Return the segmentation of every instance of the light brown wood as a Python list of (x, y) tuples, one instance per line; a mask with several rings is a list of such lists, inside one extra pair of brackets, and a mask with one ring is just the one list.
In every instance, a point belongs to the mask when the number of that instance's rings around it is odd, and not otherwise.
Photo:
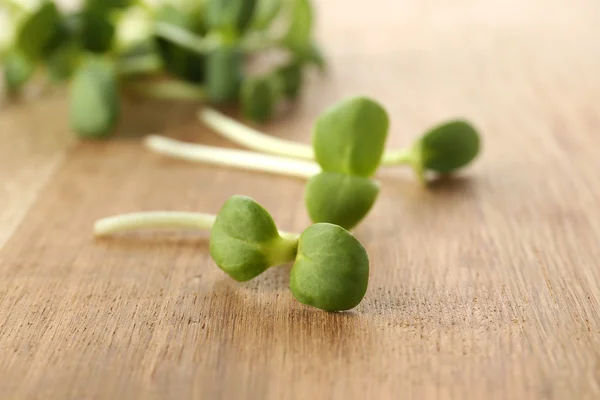
[[(454, 180), (436, 182), (429, 191), (418, 186), (408, 170), (386, 170), (382, 195), (370, 216), (355, 232), (370, 253), (372, 269), (368, 296), (354, 312), (330, 315), (295, 303), (287, 288), (289, 267), (273, 269), (249, 284), (232, 283), (210, 260), (205, 234), (147, 233), (100, 241), (93, 240), (90, 227), (96, 218), (135, 210), (166, 209), (216, 212), (225, 199), (235, 193), (250, 195), (267, 207), (282, 229), (299, 230), (307, 225), (301, 180), (187, 164), (146, 153), (134, 137), (99, 143), (74, 143), (67, 129), (65, 97), (60, 94), (14, 106), (1, 105), (0, 127), (0, 397), (4, 399), (185, 399), (425, 398), (430, 399), (596, 399), (600, 397), (600, 107), (600, 4), (596, 0), (474, 1), (319, 0), (319, 36), (332, 62), (327, 77), (313, 76), (299, 108), (265, 128), (273, 134), (308, 142), (312, 120), (325, 108), (346, 95), (363, 94), (378, 98), (389, 110), (394, 125), (390, 145), (403, 145), (428, 127), (448, 117), (465, 116), (476, 123), (484, 135), (484, 153), (477, 163)], [(130, 106), (121, 132), (160, 131), (165, 123), (171, 135), (210, 144), (229, 145), (194, 121), (193, 107), (158, 105)]]

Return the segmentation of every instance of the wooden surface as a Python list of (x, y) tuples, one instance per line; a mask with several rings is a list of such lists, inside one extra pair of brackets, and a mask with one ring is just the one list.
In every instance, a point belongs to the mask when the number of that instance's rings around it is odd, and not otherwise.
[[(209, 259), (205, 234), (149, 233), (102, 241), (93, 240), (90, 227), (96, 218), (123, 212), (158, 209), (216, 212), (224, 200), (235, 193), (250, 195), (270, 209), (281, 229), (300, 230), (308, 223), (302, 200), (303, 183), (299, 180), (192, 165), (147, 154), (132, 135), (105, 143), (76, 143), (67, 129), (65, 97), (60, 93), (14, 105), (2, 104), (0, 119), (0, 398), (7, 399), (237, 399), (413, 398), (418, 399), (600, 399), (600, 3), (596, 0), (420, 1), (374, 0), (370, 1), (318, 0), (321, 39), (331, 59), (331, 74), (313, 79), (298, 109), (264, 129), (281, 136), (308, 142), (312, 121), (325, 107), (347, 95), (364, 94), (377, 98), (390, 110), (393, 132), (389, 145), (406, 145), (421, 131), (444, 118), (463, 115), (476, 123), (484, 135), (484, 153), (477, 163), (454, 181), (437, 182), (429, 191), (418, 186), (409, 171), (394, 168), (382, 174), (383, 190), (375, 209), (355, 233), (370, 253), (372, 264), (370, 287), (364, 302), (351, 313), (329, 314), (298, 305), (287, 289), (289, 267), (271, 270), (252, 283), (238, 284), (225, 277)], [(163, 130), (173, 136), (213, 144), (227, 144), (195, 122), (192, 105), (130, 104), (121, 131), (128, 134)]]

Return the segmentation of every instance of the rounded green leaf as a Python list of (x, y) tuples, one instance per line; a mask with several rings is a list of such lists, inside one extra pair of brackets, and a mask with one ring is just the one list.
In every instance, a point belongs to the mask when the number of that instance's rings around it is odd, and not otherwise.
[(323, 172), (314, 176), (308, 181), (305, 191), (305, 204), (311, 220), (316, 223), (325, 222), (337, 225), (349, 230), (356, 226), (369, 212), (377, 199), (380, 189), (376, 182), (368, 178), (352, 176), (337, 173)]
[(480, 138), (478, 133), (472, 125), (465, 121), (457, 120), (436, 127), (424, 135), (417, 144), (417, 151), (420, 151), (420, 161), (424, 169), (431, 170), (441, 173), (449, 173), (468, 164), (475, 159), (479, 152), (480, 148)]
[(3, 70), (5, 87), (6, 87), (8, 92), (12, 94), (17, 93), (22, 86), (26, 84), (33, 75), (35, 69), (34, 65), (21, 54), (15, 51), (11, 51), (4, 57), (4, 66)]
[(254, 11), (256, 6), (257, 0), (208, 0), (206, 11), (206, 18), (208, 26), (212, 29), (239, 34), (245, 32), (250, 25), (254, 16)]
[(271, 77), (258, 77), (256, 78), (248, 78), (243, 82), (241, 92), (241, 102), (242, 110), (245, 116), (250, 119), (257, 122), (265, 122), (274, 114), (279, 97), (280, 89), (277, 81)]
[(116, 74), (113, 65), (107, 61), (97, 58), (89, 58), (78, 69), (71, 84), (70, 109), (70, 120), (72, 128), (82, 137), (93, 138), (107, 137), (112, 131), (118, 119), (120, 107)]
[(28, 17), (21, 26), (17, 34), (16, 42), (19, 49), (26, 57), (33, 61), (37, 61), (43, 57), (48, 46), (60, 29), (61, 24), (61, 20), (59, 12), (54, 2), (44, 2), (39, 9)]
[(243, 54), (239, 48), (235, 46), (224, 46), (210, 53), (207, 57), (206, 77), (207, 77), (206, 83), (207, 93), (210, 100), (215, 103), (226, 103), (236, 100), (239, 96), (242, 79), (243, 63)]
[(297, 62), (293, 62), (289, 64), (278, 68), (276, 73), (280, 80), (283, 88), (283, 92), (285, 96), (291, 99), (295, 99), (299, 96), (303, 80), (302, 65)]
[(341, 101), (330, 108), (318, 118), (313, 131), (313, 144), (316, 160), (324, 171), (369, 177), (375, 173), (380, 163), (385, 147), (389, 126), (389, 117), (384, 108), (378, 103), (366, 97), (353, 97)]
[(290, 288), (295, 298), (302, 303), (308, 305), (331, 312), (348, 310), (357, 306), (363, 299), (367, 291), (369, 276), (369, 259), (366, 251), (359, 241), (347, 231), (337, 225), (321, 223), (310, 227), (303, 232), (300, 238), (296, 260), (291, 271)]
[(211, 230), (209, 251), (212, 257), (220, 269), (237, 281), (248, 281), (259, 275), (272, 266), (293, 261), (295, 257), (297, 248), (297, 240), (285, 239), (281, 237), (271, 216), (261, 205), (249, 197), (236, 195), (226, 201), (219, 212)]

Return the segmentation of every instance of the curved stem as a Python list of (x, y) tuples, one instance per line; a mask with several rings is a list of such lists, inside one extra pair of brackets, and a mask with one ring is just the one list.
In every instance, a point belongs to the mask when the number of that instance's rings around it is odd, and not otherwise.
[(233, 142), (254, 150), (301, 159), (310, 160), (314, 160), (314, 154), (313, 149), (309, 146), (291, 141), (270, 136), (251, 128), (236, 121), (213, 109), (205, 108), (198, 111), (198, 116), (201, 121), (217, 133)]
[(216, 217), (210, 214), (187, 212), (157, 211), (152, 212), (143, 212), (119, 215), (98, 220), (94, 226), (94, 234), (97, 236), (106, 236), (112, 234), (143, 229), (172, 228), (198, 230), (209, 230), (211, 229)]
[(159, 81), (155, 82), (133, 84), (133, 87), (139, 92), (147, 96), (160, 99), (173, 100), (202, 100), (206, 98), (206, 94), (204, 88), (199, 86), (189, 84), (177, 81)]
[(156, 135), (150, 135), (144, 139), (145, 146), (155, 152), (184, 160), (209, 164), (231, 167), (240, 169), (267, 172), (280, 175), (285, 175), (307, 179), (317, 174), (321, 171), (319, 166), (315, 163), (260, 154), (247, 151), (230, 149), (187, 143)]

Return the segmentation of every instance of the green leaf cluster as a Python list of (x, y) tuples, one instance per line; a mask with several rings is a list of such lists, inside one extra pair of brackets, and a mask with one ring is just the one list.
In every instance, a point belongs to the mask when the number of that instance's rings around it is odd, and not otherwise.
[[(214, 104), (239, 105), (247, 117), (257, 122), (265, 122), (274, 116), (279, 103), (300, 96), (303, 72), (310, 64), (322, 66), (323, 58), (318, 61), (310, 54), (316, 47), (312, 36), (314, 28), (311, 4), (306, 0), (205, 0), (186, 5), (160, 4), (156, 6), (142, 6), (136, 0), (85, 0), (79, 9), (67, 11), (60, 9), (55, 1), (46, 0), (26, 15), (20, 15), (13, 42), (0, 56), (7, 93), (14, 96), (40, 71), (54, 84), (67, 83), (71, 88), (71, 103), (86, 101), (87, 105), (71, 104), (72, 113), (94, 110), (95, 118), (88, 115), (71, 116), (72, 129), (85, 138), (109, 137), (118, 122), (121, 95), (113, 96), (112, 92), (121, 93), (121, 88), (159, 85), (159, 89), (139, 90), (143, 93), (172, 98), (189, 99), (189, 93), (198, 93), (196, 100)], [(273, 66), (268, 73), (258, 76), (248, 73), (248, 61), (260, 56), (265, 49), (285, 53), (284, 62)], [(148, 31), (131, 43), (120, 42), (121, 32), (125, 32), (134, 14), (146, 23)], [(90, 73), (90, 59), (99, 59), (110, 65), (110, 86), (104, 89), (106, 74)], [(283, 32), (278, 32), (274, 26), (286, 26)], [(165, 78), (173, 84), (165, 90)], [(114, 101), (109, 108), (105, 106), (107, 101)], [(86, 118), (94, 120), (84, 124)]]

